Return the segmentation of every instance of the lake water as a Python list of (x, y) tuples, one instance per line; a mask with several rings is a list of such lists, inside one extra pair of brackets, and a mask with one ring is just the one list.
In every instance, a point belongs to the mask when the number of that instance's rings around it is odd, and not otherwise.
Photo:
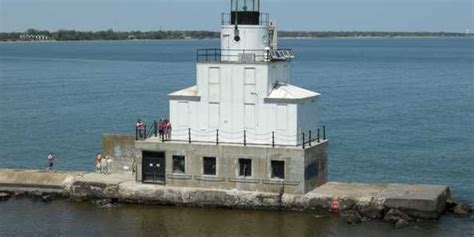
[[(294, 49), (298, 58), (292, 63), (292, 83), (321, 93), (321, 122), (327, 126), (330, 146), (329, 179), (334, 181), (448, 184), (456, 199), (474, 204), (474, 38), (436, 38), (431, 39), (353, 39), (287, 40), (281, 41), (281, 47)], [(46, 168), (46, 155), (51, 151), (57, 154), (57, 168), (67, 170), (93, 170), (95, 153), (100, 150), (101, 133), (133, 133), (135, 119), (140, 118), (150, 121), (168, 114), (167, 93), (195, 84), (195, 49), (218, 47), (218, 40), (202, 41), (79, 42), (35, 43), (0, 43), (0, 168)], [(474, 236), (474, 220), (445, 217), (439, 222), (420, 224), (404, 230), (394, 230), (388, 225), (375, 222), (354, 227), (346, 225), (336, 218), (317, 218), (310, 214), (192, 209), (160, 207), (125, 206), (112, 209), (96, 209), (93, 205), (62, 202), (45, 204), (23, 200), (0, 203), (0, 236), (12, 235), (91, 235), (146, 236), (154, 233), (163, 236), (379, 236), (462, 236)]]

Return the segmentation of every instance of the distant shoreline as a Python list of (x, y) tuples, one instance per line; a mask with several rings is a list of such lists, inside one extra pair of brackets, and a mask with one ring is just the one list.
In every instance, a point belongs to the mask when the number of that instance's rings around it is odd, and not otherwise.
[[(0, 44), (19, 43), (56, 43), (79, 42), (141, 42), (149, 42), (180, 41), (198, 41), (215, 40), (219, 40), (219, 38), (195, 38), (190, 39), (138, 39), (108, 40), (107, 39), (101, 40), (48, 40), (38, 41), (32, 40), (28, 41), (18, 40), (0, 40)], [(279, 37), (280, 40), (327, 40), (331, 39), (338, 40), (353, 40), (358, 39), (362, 40), (381, 39), (451, 39), (460, 38), (458, 39), (467, 38), (474, 38), (474, 36), (410, 36), (384, 37), (381, 36), (377, 37)]]
[[(139, 31), (121, 32), (116, 32), (111, 30), (105, 31), (89, 32), (70, 30), (62, 30), (53, 32), (31, 29), (25, 32), (0, 33), (0, 42), (51, 42), (74, 41), (128, 41), (175, 40), (208, 40), (220, 38), (220, 33), (212, 31), (153, 31), (143, 32)], [(473, 33), (434, 32), (394, 32), (372, 31), (279, 31), (278, 33), (281, 39), (323, 39), (327, 38), (334, 39), (355, 39), (388, 38), (455, 38), (474, 37)]]

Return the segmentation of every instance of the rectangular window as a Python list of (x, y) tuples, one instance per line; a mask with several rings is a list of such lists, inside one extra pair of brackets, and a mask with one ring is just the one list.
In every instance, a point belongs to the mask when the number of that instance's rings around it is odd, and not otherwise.
[(206, 175), (216, 175), (216, 158), (214, 157), (204, 157), (203, 160), (203, 174)]
[(173, 171), (174, 174), (184, 174), (185, 172), (185, 157), (183, 156), (177, 156), (177, 155), (172, 157)]
[(252, 175), (252, 160), (250, 159), (239, 159), (239, 176), (244, 177), (251, 177)]
[(272, 170), (271, 177), (273, 179), (285, 179), (285, 162), (283, 161), (271, 161), (271, 172)]

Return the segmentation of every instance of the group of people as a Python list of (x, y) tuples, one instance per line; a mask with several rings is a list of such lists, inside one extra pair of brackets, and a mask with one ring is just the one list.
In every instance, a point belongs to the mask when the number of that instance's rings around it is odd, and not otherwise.
[(108, 166), (109, 168), (109, 163), (113, 161), (107, 156), (102, 156), (102, 154), (101, 153), (97, 153), (96, 158), (96, 172), (99, 173), (106, 175), (110, 174), (109, 171)]
[(171, 123), (169, 119), (160, 119), (158, 123), (158, 129), (159, 137), (160, 137), (162, 141), (167, 141), (171, 140), (171, 134), (172, 128)]
[[(163, 141), (170, 141), (171, 139), (171, 135), (172, 127), (171, 123), (169, 119), (162, 119), (164, 118), (160, 119), (158, 123), (156, 124), (159, 136), (162, 142)], [(137, 138), (140, 139), (145, 139), (146, 127), (145, 123), (140, 119), (138, 119), (136, 123)]]

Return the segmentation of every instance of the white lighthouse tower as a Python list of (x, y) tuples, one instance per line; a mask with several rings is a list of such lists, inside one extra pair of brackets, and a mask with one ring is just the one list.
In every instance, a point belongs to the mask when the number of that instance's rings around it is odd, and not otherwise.
[(291, 80), (290, 63), (295, 57), (291, 49), (278, 49), (276, 29), (269, 19), (268, 14), (260, 13), (260, 0), (232, 0), (230, 13), (222, 14), (221, 47), (214, 49), (201, 49), (197, 51), (197, 83), (193, 86), (170, 94), (170, 119), (172, 126), (171, 139), (163, 140), (157, 137), (155, 128), (155, 136), (137, 140), (134, 147), (142, 153), (137, 162), (137, 181), (167, 186), (212, 189), (241, 190), (259, 192), (291, 193), (298, 194), (306, 193), (327, 182), (327, 171), (328, 143), (325, 136), (325, 132), (319, 133), (319, 94), (290, 84)]
[(221, 47), (217, 49), (202, 49), (197, 51), (197, 85), (170, 94), (170, 119), (173, 124), (172, 140), (188, 140), (190, 133), (192, 141), (215, 141), (217, 132), (219, 141), (223, 143), (272, 144), (281, 145), (297, 145), (308, 139), (309, 131), (316, 131), (319, 126), (319, 117), (318, 104), (319, 94), (290, 84), (291, 80), (290, 67), (294, 55), (292, 50), (277, 48), (276, 30), (267, 14), (260, 13), (260, 0), (232, 0), (230, 14), (222, 14), (221, 41)]

